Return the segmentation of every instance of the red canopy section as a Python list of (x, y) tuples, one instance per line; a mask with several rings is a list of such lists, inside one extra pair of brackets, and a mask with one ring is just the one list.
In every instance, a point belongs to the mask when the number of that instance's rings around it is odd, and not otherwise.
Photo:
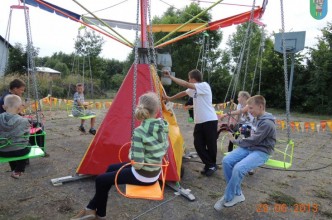
[[(132, 65), (110, 108), (85, 154), (77, 170), (77, 173), (82, 174), (86, 174), (97, 175), (105, 172), (109, 165), (120, 162), (118, 158), (119, 150), (123, 145), (131, 140), (132, 107), (133, 95), (133, 87), (134, 65)], [(165, 120), (169, 121), (170, 117), (174, 118), (170, 122), (170, 146), (168, 150), (168, 155), (169, 165), (166, 179), (169, 181), (179, 181), (179, 171), (181, 167), (182, 150), (183, 141), (182, 136), (175, 138), (175, 133), (180, 134), (174, 115), (167, 111), (163, 107), (163, 113)], [(137, 64), (136, 105), (141, 95), (149, 91), (153, 91), (150, 84), (154, 81), (151, 76), (148, 64)], [(135, 121), (135, 127), (139, 126), (140, 121)], [(175, 158), (174, 151), (177, 153)], [(176, 144), (177, 150), (174, 150)]]
[[(248, 11), (243, 13), (226, 18), (217, 21), (211, 22), (209, 24), (208, 29), (212, 31), (218, 30), (220, 28), (228, 27), (228, 26), (240, 24), (246, 22), (250, 20), (251, 12), (252, 11)], [(259, 8), (253, 11), (253, 19), (254, 21), (260, 19), (262, 16), (264, 11), (263, 8)]]

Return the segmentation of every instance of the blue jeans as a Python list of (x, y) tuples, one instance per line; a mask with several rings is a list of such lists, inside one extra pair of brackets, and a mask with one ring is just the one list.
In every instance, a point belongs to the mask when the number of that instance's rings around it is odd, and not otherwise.
[(243, 178), (249, 171), (258, 167), (262, 165), (269, 159), (269, 155), (261, 151), (254, 151), (249, 148), (245, 147), (238, 147), (232, 151), (226, 156), (223, 158), (222, 162), (223, 170), (227, 185), (225, 191), (224, 198), (226, 202), (231, 201), (235, 195), (242, 195), (241, 185)]

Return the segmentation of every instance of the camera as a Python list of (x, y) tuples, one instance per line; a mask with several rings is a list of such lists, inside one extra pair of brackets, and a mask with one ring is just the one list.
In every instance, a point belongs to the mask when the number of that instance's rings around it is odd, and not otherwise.
[(241, 134), (245, 136), (246, 138), (250, 136), (251, 132), (251, 126), (247, 125), (242, 125), (241, 128)]

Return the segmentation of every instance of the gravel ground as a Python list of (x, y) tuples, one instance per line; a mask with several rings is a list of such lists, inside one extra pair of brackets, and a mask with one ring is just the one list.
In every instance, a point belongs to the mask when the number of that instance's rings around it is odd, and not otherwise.
[[(246, 197), (246, 201), (231, 208), (224, 209), (220, 212), (216, 212), (213, 208), (214, 203), (222, 196), (225, 187), (225, 183), (221, 168), (211, 177), (204, 177), (199, 172), (203, 166), (198, 158), (187, 159), (183, 160), (184, 175), (181, 181), (182, 187), (190, 189), (196, 200), (191, 202), (184, 197), (175, 195), (171, 188), (165, 188), (165, 201), (154, 201), (127, 199), (120, 196), (113, 187), (109, 193), (108, 212), (108, 219), (182, 219), (191, 220), (206, 219), (300, 219), (332, 219), (332, 166), (313, 171), (300, 172), (297, 170), (308, 170), (330, 165), (332, 156), (331, 132), (321, 133), (314, 132), (302, 133), (293, 132), (292, 137), (295, 143), (294, 161), (291, 169), (296, 171), (283, 171), (262, 168), (258, 168), (254, 175), (246, 177), (243, 182), (243, 192)], [(93, 137), (88, 134), (83, 134), (78, 131), (79, 120), (72, 118), (68, 118), (65, 111), (45, 111), (47, 139), (46, 144), (49, 157), (32, 159), (23, 177), (17, 180), (10, 177), (8, 164), (0, 164), (0, 185), (1, 189), (0, 198), (0, 219), (27, 220), (47, 219), (56, 220), (68, 219), (85, 206), (94, 193), (94, 177), (67, 183), (61, 186), (52, 186), (50, 179), (73, 175)], [(186, 152), (194, 152), (192, 133), (194, 125), (187, 123), (187, 112), (179, 109), (174, 109), (185, 141)], [(287, 139), (286, 132), (278, 129), (279, 147), (284, 147)], [(218, 160), (220, 164), (224, 150), (227, 140), (222, 145), (219, 139), (218, 144)], [(97, 125), (100, 124), (107, 110), (97, 110)], [(304, 117), (292, 119), (305, 121)]]

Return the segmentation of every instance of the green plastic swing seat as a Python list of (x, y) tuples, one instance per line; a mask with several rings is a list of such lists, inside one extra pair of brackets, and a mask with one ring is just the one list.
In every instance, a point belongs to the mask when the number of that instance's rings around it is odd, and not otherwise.
[[(94, 118), (97, 116), (95, 115), (88, 115), (84, 116), (76, 117), (77, 118), (84, 119), (85, 120), (89, 119)], [(74, 116), (71, 114), (67, 115), (70, 117), (74, 117), (76, 116)]]
[(81, 119), (85, 120), (93, 118), (97, 117), (96, 116), (95, 114), (88, 115), (84, 115), (84, 114), (83, 112), (83, 116), (76, 116), (78, 117), (73, 116), (72, 112), (71, 112), (73, 104), (71, 103), (73, 102), (69, 102), (66, 104), (66, 108), (68, 115), (68, 117), (72, 117)]
[[(31, 148), (29, 153), (23, 156), (15, 157), (0, 157), (0, 163), (5, 163), (7, 162), (20, 160), (32, 158), (44, 157), (46, 148), (45, 145), (46, 137), (46, 133), (47, 132), (43, 131), (40, 133), (36, 133), (41, 129), (37, 128), (31, 128), (30, 131), (30, 139), (32, 136), (33, 143), (34, 145), (29, 146), (25, 146)], [(2, 138), (0, 137), (1, 142), (5, 143), (2, 145), (0, 145), (0, 149), (2, 147), (4, 147), (10, 143), (7, 138)], [(37, 145), (38, 141), (37, 140), (37, 136), (40, 137), (41, 137), (40, 143), (41, 147)]]
[[(294, 149), (294, 142), (291, 140), (290, 140), (286, 147), (284, 151), (283, 151), (276, 149), (274, 150), (277, 152), (282, 155), (283, 155), (283, 160), (269, 159), (266, 161), (264, 165), (277, 168), (283, 169), (287, 169), (291, 168), (292, 164), (293, 155)], [(225, 156), (231, 152), (225, 152), (224, 154)], [(234, 147), (235, 149), (235, 146)]]
[(23, 156), (17, 157), (0, 157), (0, 163), (3, 163), (13, 161), (21, 160), (25, 159), (41, 157), (45, 156), (45, 152), (40, 148), (38, 148), (40, 147), (36, 145), (34, 146), (28, 146), (31, 147), (30, 153)]

